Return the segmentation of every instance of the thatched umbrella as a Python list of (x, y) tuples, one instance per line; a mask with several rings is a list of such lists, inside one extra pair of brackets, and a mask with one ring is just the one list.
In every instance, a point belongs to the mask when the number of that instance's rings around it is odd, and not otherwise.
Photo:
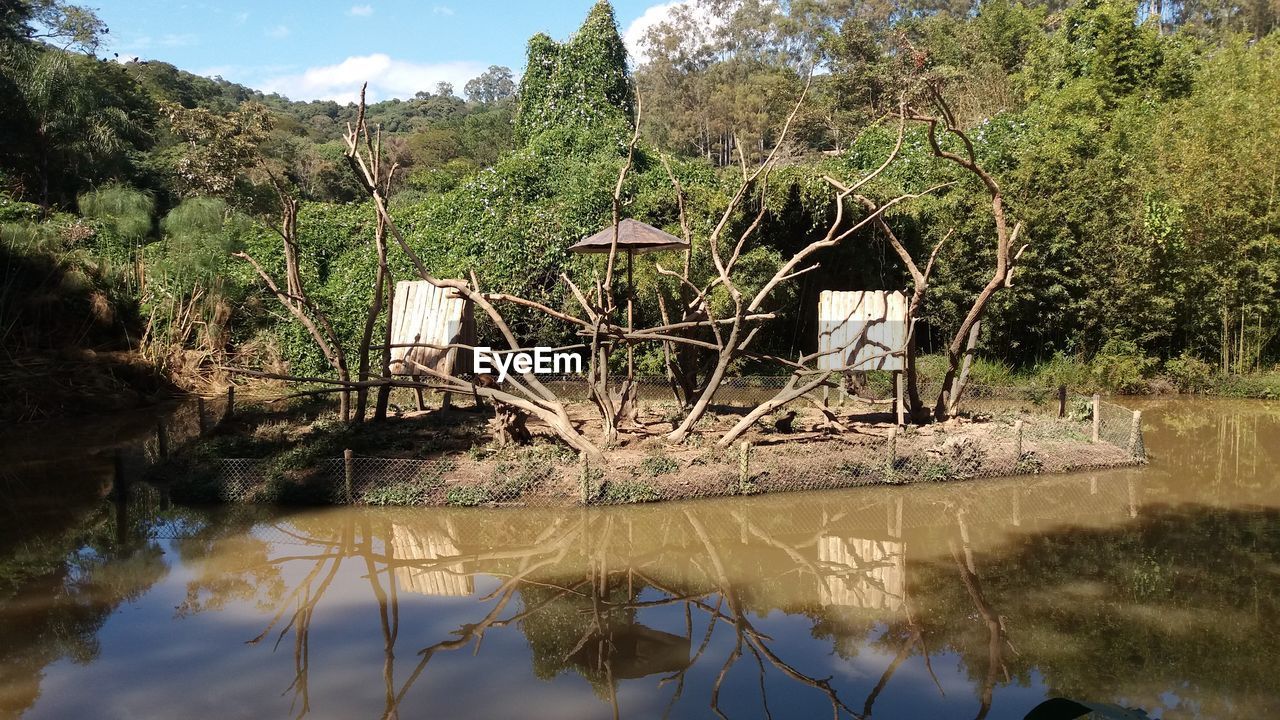
[[(616, 249), (627, 254), (627, 309), (628, 331), (633, 330), (633, 308), (632, 304), (633, 288), (632, 266), (634, 254), (649, 252), (690, 249), (690, 243), (645, 223), (632, 219), (622, 219), (616, 226)], [(609, 254), (614, 245), (615, 235), (615, 225), (610, 225), (570, 247), (568, 251), (583, 254), (591, 253), (600, 254)], [(628, 347), (628, 376), (633, 374), (633, 355)]]

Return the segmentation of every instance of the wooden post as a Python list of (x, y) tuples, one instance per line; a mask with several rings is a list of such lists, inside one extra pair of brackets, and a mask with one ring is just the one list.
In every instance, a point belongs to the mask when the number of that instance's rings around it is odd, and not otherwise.
[(751, 446), (750, 441), (744, 440), (739, 447), (739, 483), (738, 492), (744, 495), (750, 483), (750, 454)]
[(897, 425), (889, 427), (889, 434), (887, 440), (887, 455), (886, 460), (888, 470), (892, 471), (896, 462), (896, 455)]
[(1066, 414), (1067, 388), (1065, 384), (1058, 386), (1058, 418), (1065, 418)]
[(1016, 441), (1015, 442), (1015, 463), (1020, 463), (1023, 455), (1023, 431), (1024, 421), (1021, 419), (1015, 421), (1014, 428)]
[(894, 374), (895, 390), (895, 404), (897, 425), (904, 428), (906, 423), (905, 416), (906, 412), (904, 394), (904, 375), (902, 371), (896, 371)]
[(1144, 454), (1140, 446), (1141, 434), (1141, 411), (1133, 411), (1128, 447), (1130, 454), (1136, 457), (1140, 457)]
[(586, 505), (591, 502), (593, 494), (591, 487), (589, 461), (588, 456), (586, 452), (580, 452), (579, 457), (580, 462), (579, 471), (579, 481), (581, 504)]
[(226, 406), (225, 407), (223, 417), (223, 422), (228, 422), (234, 417), (235, 393), (235, 386), (233, 385), (227, 388)]
[(167, 440), (167, 436), (163, 419), (157, 421), (156, 426), (157, 459), (163, 459), (167, 457), (168, 453)]
[(196, 406), (198, 429), (200, 435), (204, 435), (207, 431), (207, 421), (205, 415), (205, 402), (203, 396), (197, 396), (196, 401)]
[(353, 502), (353, 486), (354, 464), (353, 452), (349, 449), (344, 449), (343, 453), (344, 463), (344, 487), (347, 504)]
[(421, 386), (414, 387), (415, 392), (417, 411), (426, 411), (426, 406), (425, 399), (423, 390)]
[(1091, 439), (1094, 444), (1100, 441), (1100, 428), (1101, 402), (1100, 395), (1095, 393), (1092, 397), (1092, 435)]

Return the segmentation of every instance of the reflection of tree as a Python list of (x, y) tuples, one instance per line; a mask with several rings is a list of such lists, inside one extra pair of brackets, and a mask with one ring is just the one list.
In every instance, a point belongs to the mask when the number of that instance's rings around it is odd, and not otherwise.
[[(1268, 696), (1268, 674), (1247, 660), (1276, 652), (1276, 574), (1268, 571), (1280, 554), (1276, 517), (1263, 513), (1214, 514), (1201, 510), (1146, 512), (1131, 524), (1128, 486), (1077, 477), (914, 490), (905, 502), (901, 493), (810, 495), (791, 501), (749, 501), (621, 511), (358, 511), (298, 516), (253, 530), (272, 545), (266, 555), (244, 555), (241, 565), (208, 565), (249, 579), (290, 562), (303, 569), (283, 576), (299, 578), (268, 597), (276, 611), (256, 642), (293, 650), (295, 713), (309, 712), (310, 626), (325, 609), (324, 597), (345, 562), (368, 584), (381, 633), (383, 717), (396, 717), (435, 658), (463, 648), (480, 654), (486, 634), (517, 629), (531, 648), (534, 675), (548, 680), (567, 673), (579, 674), (619, 716), (619, 684), (643, 677), (665, 691), (669, 710), (698, 701), (724, 716), (742, 701), (780, 711), (779, 688), (789, 703), (801, 695), (826, 703), (835, 717), (870, 718), (890, 687), (918, 682), (902, 669), (913, 663), (929, 676), (940, 652), (958, 658), (975, 688), (971, 712), (980, 719), (996, 711), (999, 687), (1041, 674), (1056, 692), (1087, 700), (1145, 702), (1156, 707), (1171, 678), (1195, 680), (1177, 692), (1213, 713), (1228, 707), (1218, 692), (1257, 710)], [(476, 600), (475, 617), (424, 647), (400, 648), (400, 602), (407, 592), (456, 597), (498, 584)], [(811, 633), (848, 658), (870, 646), (885, 653), (874, 677), (863, 681), (813, 671), (811, 653), (800, 654), (759, 619), (777, 610), (812, 619)], [(1006, 528), (1060, 522), (1076, 517), (1098, 526), (1036, 531), (1011, 543), (1001, 539)], [(1227, 628), (1207, 621), (1219, 608), (1254, 609), (1254, 615), (1217, 617)]]
[(82, 664), (92, 661), (98, 654), (97, 634), (108, 617), (122, 604), (139, 598), (168, 572), (159, 546), (148, 538), (157, 518), (143, 515), (123, 516), (108, 502), (89, 507), (60, 527), (34, 528), (19, 545), (7, 548), (0, 561), (0, 716), (18, 716), (38, 699), (43, 668), (63, 657)]
[(1274, 711), (1274, 680), (1271, 668), (1258, 660), (1280, 654), (1280, 578), (1273, 569), (1280, 552), (1280, 514), (1273, 512), (1214, 511), (1201, 508), (1162, 508), (1142, 514), (1134, 525), (1096, 530), (1066, 530), (1037, 536), (1020, 545), (974, 556), (983, 580), (975, 588), (946, 581), (960, 569), (963, 578), (971, 573), (961, 553), (955, 562), (919, 566), (914, 583), (917, 602), (925, 608), (929, 633), (936, 643), (956, 650), (981, 679), (982, 705), (990, 705), (990, 689), (1000, 678), (1027, 681), (1033, 669), (1044, 675), (1054, 694), (1158, 709), (1174, 696), (1183, 710), (1202, 717), (1262, 717)]

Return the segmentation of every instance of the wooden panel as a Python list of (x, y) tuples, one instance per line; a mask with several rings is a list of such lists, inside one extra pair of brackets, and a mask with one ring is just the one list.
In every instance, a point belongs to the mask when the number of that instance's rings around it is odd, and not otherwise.
[[(473, 577), (466, 575), (464, 565), (460, 562), (434, 570), (410, 566), (400, 566), (393, 569), (398, 585), (402, 591), (434, 596), (464, 597), (474, 593)], [(392, 523), (392, 552), (396, 560), (432, 561), (460, 556), (459, 550), (448, 535), (428, 529), (419, 529)]]
[(454, 296), (454, 291), (435, 286), (425, 281), (401, 281), (396, 283), (393, 306), (391, 342), (393, 346), (421, 343), (437, 347), (393, 347), (391, 351), (391, 372), (396, 375), (427, 375), (424, 366), (446, 374), (470, 371), (470, 352), (443, 348), (448, 345), (459, 343), (470, 344), (474, 342), (474, 323), (468, 301)]
[(904, 370), (905, 358), (901, 353), (905, 348), (907, 337), (907, 299), (902, 292), (856, 291), (844, 292), (822, 291), (819, 301), (819, 351), (824, 353), (818, 360), (819, 370)]
[(895, 611), (901, 609), (905, 590), (905, 569), (904, 546), (899, 542), (852, 538), (824, 537), (818, 541), (818, 552), (821, 566), (832, 573), (821, 578), (820, 599), (824, 606), (842, 606)]

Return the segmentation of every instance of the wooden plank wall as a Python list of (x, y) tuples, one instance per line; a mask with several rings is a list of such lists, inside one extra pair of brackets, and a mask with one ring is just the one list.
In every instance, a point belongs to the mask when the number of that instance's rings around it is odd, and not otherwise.
[[(839, 370), (845, 368), (858, 371), (877, 370), (899, 371), (905, 369), (905, 359), (902, 355), (888, 356), (887, 352), (904, 350), (907, 338), (907, 298), (902, 292), (868, 291), (822, 291), (819, 301), (819, 352), (827, 353), (819, 357), (818, 368), (825, 370)], [(866, 331), (865, 341), (859, 342), (865, 327)]]
[[(425, 343), (441, 347), (455, 343), (473, 344), (475, 340), (474, 322), (469, 302), (462, 298), (455, 297), (453, 291), (435, 286), (425, 281), (400, 281), (396, 283), (393, 301), (391, 344), (395, 346), (416, 343)], [(420, 347), (393, 347), (391, 351), (391, 372), (396, 375), (426, 375), (423, 366), (448, 374), (471, 372), (471, 352), (456, 349), (448, 350)]]

